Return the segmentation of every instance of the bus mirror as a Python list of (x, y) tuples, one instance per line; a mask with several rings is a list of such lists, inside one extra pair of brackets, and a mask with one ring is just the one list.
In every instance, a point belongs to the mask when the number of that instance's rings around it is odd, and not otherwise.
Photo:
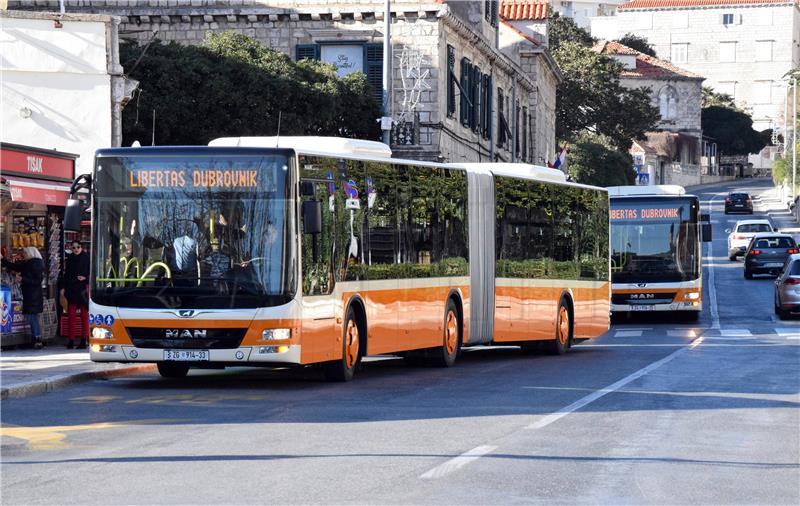
[(700, 216), (700, 221), (703, 222), (710, 222), (710, 214), (705, 213), (701, 213)]
[(712, 227), (711, 223), (706, 222), (701, 224), (701, 228), (702, 242), (712, 242)]
[(300, 196), (315, 196), (315, 186), (313, 182), (309, 181), (300, 181)]
[(302, 209), (303, 232), (307, 234), (319, 234), (322, 230), (322, 205), (320, 201), (314, 200), (303, 201)]
[(83, 211), (80, 200), (70, 198), (67, 202), (63, 221), (64, 229), (70, 231), (80, 231)]

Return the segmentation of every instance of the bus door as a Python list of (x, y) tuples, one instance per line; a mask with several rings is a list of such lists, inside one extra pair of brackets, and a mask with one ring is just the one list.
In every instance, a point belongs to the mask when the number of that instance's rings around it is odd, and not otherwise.
[(308, 159), (304, 170), (301, 162), (300, 203), (301, 217), (300, 221), (301, 237), (300, 253), (302, 276), (301, 284), (302, 294), (302, 342), (303, 362), (321, 361), (335, 359), (339, 350), (336, 344), (336, 302), (334, 294), (335, 281), (333, 260), (336, 248), (334, 186), (326, 171)]

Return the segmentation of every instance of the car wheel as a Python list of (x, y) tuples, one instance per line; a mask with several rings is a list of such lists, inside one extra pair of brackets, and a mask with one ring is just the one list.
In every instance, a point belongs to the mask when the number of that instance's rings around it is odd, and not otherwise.
[(753, 274), (747, 270), (744, 270), (744, 278), (749, 280), (752, 279), (753, 279)]
[(790, 316), (789, 312), (781, 308), (778, 308), (778, 318), (781, 320), (785, 320), (789, 318)]
[(774, 313), (777, 315), (781, 314), (780, 313), (780, 309), (779, 300), (776, 292), (774, 299)]
[(734, 252), (734, 254), (729, 254), (729, 257), (728, 257), (730, 261), (735, 261), (737, 260), (737, 256)]

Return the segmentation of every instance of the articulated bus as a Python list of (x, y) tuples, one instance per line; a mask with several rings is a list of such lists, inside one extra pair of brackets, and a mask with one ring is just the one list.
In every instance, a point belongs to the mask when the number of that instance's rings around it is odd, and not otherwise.
[(707, 214), (701, 214), (699, 198), (686, 193), (683, 187), (672, 185), (622, 186), (609, 188), (611, 232), (612, 312), (657, 311), (669, 311), (678, 312), (689, 319), (696, 319), (702, 309), (702, 242), (711, 241), (711, 227)]
[[(93, 232), (91, 286), (91, 359), (98, 362), (155, 362), (162, 377), (184, 377), (190, 369), (248, 365), (280, 366), (322, 364), (329, 380), (349, 381), (362, 356), (381, 354), (399, 354), (410, 360), (452, 366), (462, 346), (514, 344), (529, 350), (545, 347), (564, 354), (573, 342), (598, 336), (609, 328), (610, 290), (608, 193), (605, 189), (567, 182), (561, 171), (521, 164), (438, 164), (395, 159), (383, 143), (332, 138), (222, 138), (200, 147), (113, 148), (97, 151), (93, 175), (76, 180), (72, 193), (90, 189)], [(70, 199), (64, 227), (73, 229), (80, 210), (77, 199)]]

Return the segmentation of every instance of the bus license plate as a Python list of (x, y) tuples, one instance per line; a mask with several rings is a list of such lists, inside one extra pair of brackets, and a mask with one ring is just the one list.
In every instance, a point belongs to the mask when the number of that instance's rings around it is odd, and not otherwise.
[(209, 361), (209, 354), (208, 350), (164, 350), (163, 359), (169, 361)]
[(655, 310), (655, 306), (653, 305), (632, 305), (631, 307), (632, 311), (650, 311)]

